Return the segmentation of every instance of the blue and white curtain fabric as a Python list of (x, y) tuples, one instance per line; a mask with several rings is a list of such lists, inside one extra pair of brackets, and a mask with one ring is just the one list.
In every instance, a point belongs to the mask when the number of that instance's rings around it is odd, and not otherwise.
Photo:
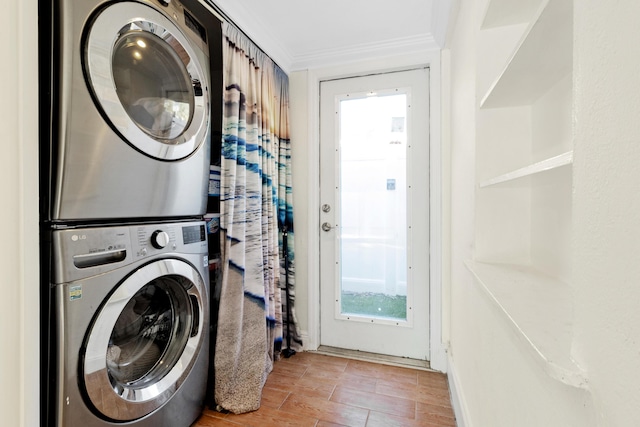
[[(235, 413), (248, 412), (259, 408), (262, 388), (282, 347), (283, 337), (283, 294), (280, 285), (288, 282), (292, 288), (294, 269), (290, 150), (288, 119), (288, 77), (261, 51), (233, 26), (225, 24), (223, 28), (224, 100), (220, 210), (221, 263), (222, 273), (214, 363), (215, 375), (215, 400), (218, 407)], [(286, 225), (290, 231), (288, 241), (288, 271), (284, 271), (281, 230)], [(295, 343), (300, 344), (296, 323), (288, 325)]]

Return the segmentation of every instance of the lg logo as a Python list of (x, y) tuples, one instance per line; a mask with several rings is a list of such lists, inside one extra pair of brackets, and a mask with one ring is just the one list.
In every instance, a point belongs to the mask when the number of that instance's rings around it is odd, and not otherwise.
[(72, 235), (71, 238), (71, 240), (75, 242), (81, 240), (86, 240), (87, 236), (85, 235)]

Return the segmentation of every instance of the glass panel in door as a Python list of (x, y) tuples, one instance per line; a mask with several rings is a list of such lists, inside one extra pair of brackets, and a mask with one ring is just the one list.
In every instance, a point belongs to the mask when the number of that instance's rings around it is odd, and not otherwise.
[(186, 291), (192, 285), (185, 277), (168, 275), (154, 280), (140, 289), (129, 301), (118, 318), (110, 337), (107, 352), (107, 368), (114, 390), (119, 394), (123, 394), (128, 386), (142, 387), (151, 385), (165, 376), (174, 366), (182, 354), (191, 330), (191, 323), (194, 319), (190, 298)]
[(113, 47), (112, 70), (117, 94), (129, 117), (146, 133), (162, 142), (175, 139), (187, 129), (192, 119), (194, 106), (194, 94), (191, 78), (186, 68), (189, 58), (184, 49), (173, 37), (168, 38), (171, 45), (156, 35), (138, 30), (123, 33)]
[(339, 109), (340, 135), (340, 222), (340, 311), (341, 315), (386, 318), (407, 321), (407, 194), (406, 151), (407, 137), (405, 128), (407, 99), (407, 94), (378, 95), (371, 93), (362, 98), (341, 100)]

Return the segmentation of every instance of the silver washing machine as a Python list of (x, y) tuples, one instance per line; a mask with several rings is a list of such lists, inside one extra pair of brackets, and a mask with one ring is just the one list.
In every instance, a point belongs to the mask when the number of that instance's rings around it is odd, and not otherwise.
[(60, 222), (126, 218), (193, 217), (205, 214), (210, 156), (210, 97), (209, 52), (205, 27), (177, 0), (104, 1), (100, 0), (57, 0), (54, 24), (54, 57), (60, 58), (53, 77), (52, 136), (50, 206), (50, 220)]
[(51, 287), (54, 306), (54, 332), (57, 351), (55, 380), (52, 384), (56, 404), (55, 425), (59, 427), (95, 427), (118, 426), (153, 427), (188, 427), (201, 414), (206, 391), (209, 342), (209, 308), (207, 239), (205, 222), (192, 222), (114, 226), (98, 228), (70, 228), (53, 231), (54, 279)]

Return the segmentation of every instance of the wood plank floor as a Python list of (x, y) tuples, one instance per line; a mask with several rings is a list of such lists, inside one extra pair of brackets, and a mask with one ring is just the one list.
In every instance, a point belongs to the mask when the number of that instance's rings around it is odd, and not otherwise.
[(446, 375), (428, 371), (384, 365), (308, 352), (304, 352), (276, 362), (263, 390), (260, 410), (251, 413), (236, 415), (206, 410), (192, 427), (236, 427), (240, 426), (269, 427), (275, 426), (310, 427), (352, 426), (357, 427), (411, 427), (415, 426), (436, 427), (455, 427), (456, 423), (451, 405)]

